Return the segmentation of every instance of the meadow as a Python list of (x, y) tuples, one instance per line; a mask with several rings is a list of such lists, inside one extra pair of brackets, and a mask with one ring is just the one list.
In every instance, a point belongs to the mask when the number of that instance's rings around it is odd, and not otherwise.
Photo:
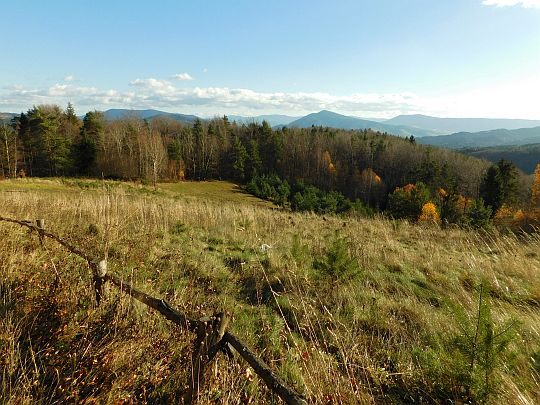
[[(373, 217), (326, 215), (290, 212), (246, 194), (228, 182), (159, 183), (157, 188), (126, 182), (70, 179), (20, 179), (0, 181), (0, 216), (26, 220), (45, 219), (45, 228), (93, 254), (107, 259), (111, 270), (142, 290), (197, 318), (223, 310), (232, 313), (231, 330), (244, 339), (286, 382), (313, 404), (472, 403), (530, 404), (540, 403), (540, 237), (536, 234), (490, 233)], [(61, 403), (180, 403), (188, 385), (193, 337), (119, 291), (109, 289), (105, 302), (95, 305), (91, 274), (86, 263), (50, 240), (41, 244), (37, 236), (16, 225), (0, 222), (0, 402), (8, 404)], [(201, 403), (280, 403), (278, 399), (241, 359), (220, 356), (207, 378)]]

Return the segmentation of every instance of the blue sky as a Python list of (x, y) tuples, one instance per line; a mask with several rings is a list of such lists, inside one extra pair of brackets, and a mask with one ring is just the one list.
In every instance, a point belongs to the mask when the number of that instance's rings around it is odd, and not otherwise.
[(82, 1), (0, 0), (3, 18), (0, 27), (0, 111), (20, 112), (40, 103), (74, 104), (79, 114), (91, 109), (126, 108), (151, 108), (202, 115), (282, 113), (296, 115), (327, 109), (350, 115), (385, 118), (404, 113), (422, 113), (440, 116), (520, 118), (540, 119), (540, 0), (427, 0), (269, 1)]

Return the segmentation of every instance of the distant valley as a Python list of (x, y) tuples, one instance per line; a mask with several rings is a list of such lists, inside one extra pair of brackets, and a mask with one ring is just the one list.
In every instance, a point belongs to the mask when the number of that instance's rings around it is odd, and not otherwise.
[(502, 146), (479, 148), (475, 148), (459, 149), (458, 151), (470, 156), (487, 160), (495, 163), (502, 159), (505, 159), (514, 162), (519, 169), (528, 174), (532, 174), (540, 160), (540, 143), (516, 146)]

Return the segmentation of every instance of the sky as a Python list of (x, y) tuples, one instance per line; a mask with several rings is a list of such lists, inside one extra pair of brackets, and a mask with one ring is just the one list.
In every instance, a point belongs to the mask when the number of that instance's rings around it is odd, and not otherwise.
[(388, 118), (401, 114), (424, 114), (445, 117), (468, 117), (540, 119), (540, 0), (244, 0), (122, 1), (0, 0), (3, 19), (0, 25), (0, 112), (21, 112), (40, 104), (74, 105), (77, 113), (114, 108), (143, 109), (151, 108), (200, 116), (282, 114), (297, 116), (325, 109), (348, 115), (370, 118)]

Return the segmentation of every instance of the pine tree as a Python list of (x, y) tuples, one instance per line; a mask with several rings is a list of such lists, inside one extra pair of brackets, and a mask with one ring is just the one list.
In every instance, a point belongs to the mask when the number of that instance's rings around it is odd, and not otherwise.
[(263, 166), (261, 156), (260, 156), (258, 143), (254, 138), (250, 142), (249, 165), (249, 173), (247, 173), (248, 177), (250, 178), (260, 173), (261, 173)]
[(83, 120), (83, 125), (81, 129), (79, 138), (72, 148), (75, 169), (78, 174), (85, 175), (91, 174), (96, 163), (99, 147), (101, 143), (104, 130), (103, 113), (95, 111), (90, 111), (85, 116)]
[(518, 192), (518, 172), (516, 167), (512, 162), (502, 159), (496, 165), (492, 165), (488, 170), (482, 182), (481, 187), (480, 194), (486, 205), (492, 207), (492, 215), (494, 215), (503, 204), (507, 204), (511, 205), (515, 202)]
[(235, 137), (233, 146), (232, 151), (232, 159), (233, 177), (237, 180), (244, 181), (245, 179), (246, 160), (248, 159), (248, 154), (246, 150), (239, 137)]
[(32, 175), (45, 176), (55, 176), (64, 175), (71, 168), (71, 158), (70, 153), (71, 141), (61, 130), (63, 117), (63, 113), (57, 105), (48, 106), (41, 105), (28, 111), (27, 116), (26, 128), (21, 128), (23, 135), (22, 139), (24, 143), (25, 149), (31, 156)]

